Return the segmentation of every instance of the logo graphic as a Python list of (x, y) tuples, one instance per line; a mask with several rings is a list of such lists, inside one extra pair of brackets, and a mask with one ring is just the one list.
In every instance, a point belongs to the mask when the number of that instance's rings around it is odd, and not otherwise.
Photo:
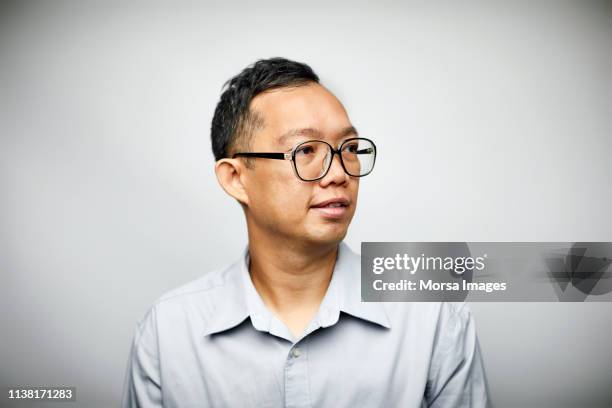
[[(579, 242), (573, 244), (567, 253), (550, 254), (545, 260), (549, 269), (548, 276), (555, 283), (554, 288), (560, 301), (584, 301), (588, 295), (602, 295), (612, 291), (612, 274), (606, 271), (612, 263), (612, 243), (600, 242)], [(579, 290), (570, 290), (571, 286)]]

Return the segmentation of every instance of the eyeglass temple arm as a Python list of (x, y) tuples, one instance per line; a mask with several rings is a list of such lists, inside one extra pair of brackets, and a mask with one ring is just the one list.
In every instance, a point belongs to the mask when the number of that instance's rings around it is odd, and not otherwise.
[(262, 153), (254, 152), (244, 152), (242, 153), (235, 153), (231, 158), (240, 157), (249, 157), (262, 158), (282, 160), (291, 160), (291, 153), (274, 153), (260, 152)]
[(368, 148), (356, 151), (355, 153), (358, 154), (369, 154), (373, 152), (375, 150), (371, 147), (369, 148)]

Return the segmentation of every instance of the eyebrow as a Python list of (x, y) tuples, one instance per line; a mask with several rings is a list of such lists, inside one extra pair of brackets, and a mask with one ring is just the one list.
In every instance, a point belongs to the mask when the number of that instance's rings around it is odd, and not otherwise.
[[(278, 139), (278, 144), (283, 144), (290, 139), (300, 136), (320, 136), (321, 132), (315, 128), (301, 128), (290, 130), (281, 135)], [(338, 133), (338, 137), (341, 138), (351, 135), (358, 136), (358, 130), (353, 126), (349, 126), (344, 128)]]

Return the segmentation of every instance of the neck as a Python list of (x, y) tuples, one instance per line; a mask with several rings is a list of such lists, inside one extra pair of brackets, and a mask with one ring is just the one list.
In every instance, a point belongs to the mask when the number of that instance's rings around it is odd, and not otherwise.
[(333, 272), (339, 247), (338, 243), (323, 245), (307, 245), (302, 242), (294, 243), (283, 238), (276, 238), (271, 234), (258, 234), (249, 229), (249, 253), (250, 261), (249, 270), (253, 284), (267, 306), (278, 315), (283, 315), (297, 313), (301, 310), (313, 312), (317, 310), (328, 288)]

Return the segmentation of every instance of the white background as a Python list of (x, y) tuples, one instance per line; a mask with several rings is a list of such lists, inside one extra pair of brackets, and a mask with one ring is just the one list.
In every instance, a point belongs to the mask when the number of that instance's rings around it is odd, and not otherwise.
[[(379, 152), (375, 171), (361, 181), (360, 204), (346, 241), (358, 252), (363, 241), (612, 241), (612, 182), (612, 8), (609, 3), (576, 1), (423, 3), (356, 2), (330, 3), (131, 3), (37, 2), (2, 2), (0, 14), (0, 385), (77, 385), (78, 407), (111, 407), (119, 403), (127, 356), (136, 321), (160, 294), (235, 259), (246, 243), (245, 223), (239, 206), (221, 191), (214, 176), (209, 127), (223, 82), (257, 59), (279, 55), (309, 63), (345, 105), (359, 133), (376, 141)], [(611, 406), (612, 402), (612, 304), (472, 303), (495, 407)]]

